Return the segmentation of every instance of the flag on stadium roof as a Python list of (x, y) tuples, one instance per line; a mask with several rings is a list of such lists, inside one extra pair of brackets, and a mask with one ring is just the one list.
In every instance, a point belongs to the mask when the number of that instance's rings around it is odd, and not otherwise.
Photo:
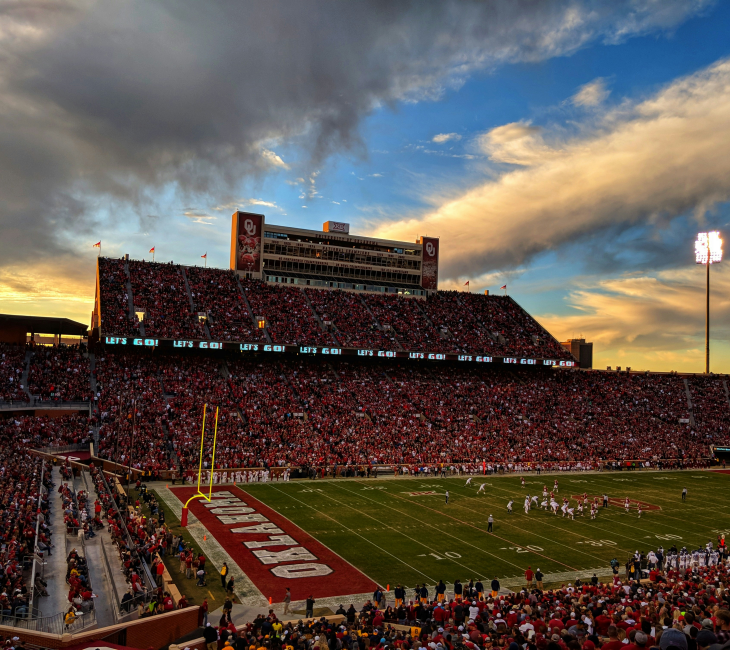
[(466, 281), (464, 285), (464, 286), (468, 286), (470, 285), (470, 281)]
[(101, 241), (98, 242), (94, 244), (93, 243), (93, 247), (100, 248), (101, 244)]
[(153, 246), (149, 251), (150, 253), (154, 253), (155, 251), (155, 247)]
[(506, 284), (502, 286), (501, 285), (500, 289), (505, 290), (506, 290), (507, 286)]
[(200, 257), (206, 259), (207, 259), (207, 251), (205, 254)]

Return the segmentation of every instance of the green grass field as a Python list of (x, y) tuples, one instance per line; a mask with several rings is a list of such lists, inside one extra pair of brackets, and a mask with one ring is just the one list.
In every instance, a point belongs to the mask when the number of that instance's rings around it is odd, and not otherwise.
[[(627, 515), (622, 507), (599, 508), (598, 518), (592, 521), (589, 515), (569, 520), (537, 508), (525, 514), (523, 504), (526, 493), (541, 497), (543, 484), (550, 490), (556, 475), (526, 476), (526, 486), (522, 489), (519, 475), (475, 477), (468, 488), (465, 477), (439, 479), (374, 479), (243, 484), (238, 486), (283, 515), (381, 584), (413, 586), (417, 583), (499, 577), (500, 580), (521, 577), (528, 565), (546, 574), (565, 574), (578, 570), (596, 570), (599, 576), (610, 574), (609, 561), (615, 557), (622, 562), (637, 549), (647, 551), (660, 545), (693, 548), (715, 540), (721, 530), (730, 534), (730, 475), (703, 471), (667, 472), (633, 472), (559, 475), (559, 503), (563, 496), (608, 494), (610, 498), (632, 498), (658, 506), (662, 509), (645, 511), (639, 520), (635, 508)], [(493, 534), (487, 533), (487, 518), (491, 513), (495, 519)], [(508, 499), (515, 499), (513, 515), (505, 512)], [(680, 500), (683, 486), (689, 490), (687, 502)], [(479, 484), (486, 483), (486, 494), (476, 494)], [(438, 494), (413, 496), (408, 493), (430, 491)], [(443, 492), (451, 492), (446, 506)], [(556, 581), (570, 578), (556, 575)]]

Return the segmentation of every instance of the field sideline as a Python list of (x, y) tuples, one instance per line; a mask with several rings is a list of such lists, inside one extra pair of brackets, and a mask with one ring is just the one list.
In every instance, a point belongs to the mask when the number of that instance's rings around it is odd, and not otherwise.
[[(547, 574), (569, 574), (573, 571), (595, 570), (606, 575), (610, 560), (615, 557), (622, 562), (637, 549), (647, 551), (660, 545), (693, 548), (715, 540), (720, 531), (730, 533), (730, 506), (724, 496), (730, 487), (730, 475), (696, 470), (665, 472), (647, 471), (573, 474), (525, 475), (526, 485), (522, 489), (519, 475), (497, 476), (475, 476), (468, 488), (464, 477), (435, 478), (357, 479), (237, 484), (243, 490), (275, 510), (377, 582), (386, 585), (446, 582), (453, 583), (454, 579), (513, 579), (521, 576), (528, 565)], [(600, 508), (596, 521), (585, 515), (572, 521), (537, 508), (525, 514), (523, 504), (526, 493), (541, 497), (543, 484), (551, 491), (554, 478), (559, 480), (558, 502), (565, 496), (608, 494), (611, 498), (623, 500), (626, 496), (661, 508), (657, 510), (645, 510), (639, 520), (635, 508), (627, 515), (622, 507)], [(487, 518), (491, 513), (495, 520), (493, 535), (487, 532)], [(515, 499), (513, 515), (505, 512), (508, 499)], [(680, 500), (683, 486), (690, 491), (687, 502)], [(480, 483), (486, 483), (486, 493), (476, 494)], [(450, 495), (448, 506), (443, 495), (448, 488)]]

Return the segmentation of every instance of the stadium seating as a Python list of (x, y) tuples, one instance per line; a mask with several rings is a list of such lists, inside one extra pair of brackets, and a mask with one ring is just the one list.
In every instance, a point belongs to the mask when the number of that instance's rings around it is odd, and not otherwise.
[(28, 401), (29, 397), (22, 387), (22, 377), (25, 366), (25, 362), (26, 350), (25, 346), (10, 345), (4, 343), (0, 343), (0, 400), (11, 401)]
[(688, 382), (693, 406), (693, 412), (696, 426), (698, 430), (707, 435), (713, 432), (730, 432), (730, 409), (727, 390), (727, 380), (721, 377), (694, 375), (688, 378)]
[(109, 258), (99, 258), (99, 294), (102, 319), (101, 324), (101, 331), (103, 335), (129, 336), (135, 335), (135, 331), (129, 317), (128, 295), (126, 287), (127, 277), (124, 270), (125, 264), (124, 260), (117, 260)]
[(209, 315), (208, 325), (211, 336), (214, 340), (228, 340), (252, 342), (264, 340), (263, 332), (253, 325), (252, 315), (248, 311), (239, 292), (234, 273), (226, 271), (196, 267), (186, 267), (186, 273), (196, 311), (205, 312)]
[[(423, 300), (395, 294), (379, 294), (276, 285), (241, 278), (241, 284), (253, 314), (249, 312), (241, 296), (234, 276), (230, 271), (131, 261), (129, 267), (135, 307), (146, 309), (145, 335), (165, 338), (208, 338), (194, 311), (209, 314), (209, 329), (212, 339), (248, 342), (264, 341), (264, 334), (252, 325), (252, 317), (265, 316), (272, 343), (390, 349), (426, 352), (499, 356), (524, 356), (571, 360), (572, 356), (514, 301), (506, 296), (487, 296), (465, 292), (438, 292)], [(124, 262), (103, 258), (100, 262), (102, 331), (128, 335), (131, 325), (128, 318)], [(187, 276), (194, 307), (192, 312), (182, 274)]]
[(390, 338), (406, 350), (432, 352), (456, 352), (455, 347), (448, 341), (441, 337), (439, 333), (428, 321), (417, 300), (394, 295), (363, 294), (363, 300)]
[(334, 326), (333, 331), (337, 346), (350, 347), (380, 349), (389, 347), (390, 340), (378, 326), (358, 294), (338, 290), (328, 291), (307, 288), (305, 291), (315, 311), (323, 323), (331, 322)]
[[(727, 442), (725, 429), (688, 425), (689, 413), (683, 379), (677, 375), (553, 370), (500, 372), (486, 367), (373, 363), (337, 360), (325, 364), (316, 359), (213, 359), (196, 356), (113, 354), (100, 355), (97, 361), (102, 410), (101, 453), (110, 458), (127, 459), (131, 437), (130, 406), (118, 417), (118, 395), (137, 396), (138, 408), (133, 465), (152, 470), (197, 468), (203, 404), (208, 404), (208, 426), (216, 406), (220, 407), (216, 467), (393, 464), (473, 463), (508, 464), (542, 463), (546, 468), (609, 460), (683, 458), (688, 461), (707, 457), (709, 444)], [(206, 438), (204, 458), (211, 461), (212, 439)]]
[(256, 281), (248, 280), (242, 283), (255, 317), (264, 316), (268, 323), (268, 330), (273, 342), (279, 344), (330, 345), (334, 343), (332, 337), (320, 327), (302, 289), (282, 286), (275, 286)]
[(129, 269), (135, 309), (144, 309), (147, 313), (144, 322), (145, 335), (153, 337), (183, 339), (203, 339), (207, 338), (203, 327), (192, 313), (190, 301), (186, 289), (182, 269), (178, 265), (149, 263), (134, 261), (129, 261)]
[(48, 347), (36, 346), (31, 357), (29, 376), (29, 389), (32, 395), (37, 396), (43, 400), (72, 401), (85, 401), (91, 399), (90, 376), (90, 368), (88, 359), (78, 346), (60, 346)]
[[(460, 575), (448, 576), (455, 582), (392, 588), (385, 591), (380, 586), (365, 603), (341, 604), (335, 613), (342, 618), (335, 624), (323, 617), (279, 622), (275, 614), (261, 615), (248, 622), (224, 616), (208, 632), (211, 638), (234, 647), (253, 647), (272, 629), (287, 639), (314, 639), (314, 648), (341, 647), (360, 647), (357, 640), (375, 638), (371, 648), (410, 648), (476, 650), (484, 648), (543, 650), (586, 650), (642, 647), (667, 649), (726, 648), (730, 637), (730, 612), (727, 607), (730, 578), (726, 564), (716, 564), (685, 572), (668, 565), (667, 558), (677, 556), (658, 550), (662, 558), (661, 567), (653, 563), (640, 584), (617, 575), (607, 582), (597, 577), (543, 587), (543, 573), (536, 582), (530, 569), (528, 589), (504, 590), (497, 576), (477, 576), (477, 583), (467, 577), (460, 583), (458, 597), (454, 586)], [(645, 556), (635, 562), (641, 566), (649, 566)]]

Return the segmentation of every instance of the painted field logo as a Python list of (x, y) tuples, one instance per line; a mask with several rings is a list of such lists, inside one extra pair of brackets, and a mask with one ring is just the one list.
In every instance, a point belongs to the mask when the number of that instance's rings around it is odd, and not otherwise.
[(435, 491), (418, 491), (414, 492), (404, 492), (410, 496), (420, 496), (435, 495), (439, 494)]
[[(210, 501), (195, 500), (190, 505), (190, 510), (222, 547), (233, 560), (265, 596), (272, 596), (275, 602), (282, 602), (286, 588), (296, 582), (301, 593), (311, 594), (316, 598), (339, 596), (354, 592), (365, 593), (375, 590), (375, 584), (353, 566), (289, 520), (237, 487), (228, 489), (214, 488)], [(183, 503), (195, 493), (195, 488), (172, 488), (173, 492)]]
[[(636, 509), (640, 504), (643, 511), (655, 511), (662, 510), (661, 506), (638, 500), (629, 498), (629, 507), (632, 509)], [(625, 497), (623, 498), (609, 497), (608, 501), (610, 506), (625, 508)], [(598, 499), (599, 505), (603, 504), (603, 495), (587, 495), (589, 504), (593, 501), (594, 497)], [(580, 502), (583, 498), (583, 495), (572, 495), (571, 498)]]

